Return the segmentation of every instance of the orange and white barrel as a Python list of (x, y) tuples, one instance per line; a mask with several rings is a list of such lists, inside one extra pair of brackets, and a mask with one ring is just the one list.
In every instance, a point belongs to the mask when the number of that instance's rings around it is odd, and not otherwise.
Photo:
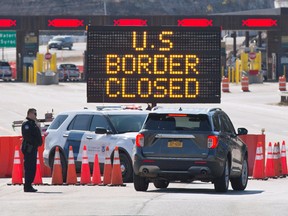
[(241, 81), (242, 91), (245, 92), (249, 92), (249, 78), (246, 76), (242, 76)]
[(286, 77), (284, 76), (280, 76), (279, 79), (279, 90), (282, 91), (286, 91)]
[(222, 92), (230, 92), (229, 87), (229, 79), (228, 78), (223, 76), (222, 81)]

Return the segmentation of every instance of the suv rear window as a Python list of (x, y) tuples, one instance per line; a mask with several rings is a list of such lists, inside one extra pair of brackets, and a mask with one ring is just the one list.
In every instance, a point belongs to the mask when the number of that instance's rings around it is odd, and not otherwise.
[(61, 125), (66, 119), (68, 116), (69, 115), (58, 115), (52, 122), (50, 126), (49, 125), (49, 129), (58, 129)]
[(143, 128), (143, 129), (156, 130), (181, 130), (202, 131), (211, 131), (211, 126), (208, 119), (208, 116), (204, 114), (196, 114), (198, 115), (190, 114), (185, 115), (187, 114), (182, 115), (176, 114), (150, 114)]
[(109, 117), (113, 125), (117, 131), (119, 133), (134, 132), (138, 132), (141, 128), (146, 117), (146, 114), (142, 114), (144, 115), (109, 115)]

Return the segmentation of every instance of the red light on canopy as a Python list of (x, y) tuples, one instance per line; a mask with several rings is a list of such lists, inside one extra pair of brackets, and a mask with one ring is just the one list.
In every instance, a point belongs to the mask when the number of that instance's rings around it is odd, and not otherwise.
[(117, 19), (119, 20), (114, 20), (114, 26), (147, 26), (147, 20), (141, 19)]
[(260, 19), (252, 18), (254, 19), (250, 19), (242, 20), (242, 26), (253, 27), (270, 27), (277, 26), (277, 20), (268, 18), (264, 19)]
[(8, 28), (6, 27), (11, 27), (16, 26), (16, 20), (10, 19), (0, 19), (0, 28), (3, 27), (1, 28), (5, 27)]
[(188, 18), (190, 19), (186, 19), (178, 20), (178, 26), (191, 27), (206, 27), (213, 26), (213, 21), (212, 19), (198, 18)]
[(84, 20), (74, 19), (55, 19), (51, 20), (48, 20), (48, 26), (50, 26), (58, 28), (74, 28), (72, 27), (76, 28), (82, 26), (84, 26)]

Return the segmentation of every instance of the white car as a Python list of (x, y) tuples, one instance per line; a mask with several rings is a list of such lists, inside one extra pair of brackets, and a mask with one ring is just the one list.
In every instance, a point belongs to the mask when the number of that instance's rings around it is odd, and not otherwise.
[(135, 139), (136, 135), (141, 128), (143, 123), (147, 116), (148, 111), (136, 110), (129, 110), (125, 109), (119, 110), (93, 110), (83, 109), (83, 110), (63, 112), (57, 115), (45, 133), (45, 146), (43, 154), (45, 165), (53, 169), (55, 150), (57, 145), (59, 148), (64, 182), (66, 180), (67, 170), (67, 161), (69, 150), (69, 146), (73, 147), (75, 163), (77, 172), (80, 172), (81, 166), (83, 146), (86, 145), (89, 162), (91, 170), (93, 170), (94, 157), (97, 152), (99, 161), (101, 173), (103, 173), (106, 146), (108, 146), (111, 157), (111, 163), (113, 160), (113, 153), (116, 146), (118, 146), (120, 159), (121, 169), (124, 182), (131, 182), (133, 179), (132, 156), (132, 150), (135, 143)]

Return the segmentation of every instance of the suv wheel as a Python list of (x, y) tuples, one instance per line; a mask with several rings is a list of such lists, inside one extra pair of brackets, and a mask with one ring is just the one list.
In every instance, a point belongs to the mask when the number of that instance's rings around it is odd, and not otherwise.
[(133, 175), (134, 189), (137, 191), (147, 191), (149, 184), (149, 183), (146, 179), (146, 178), (136, 175), (133, 171)]
[(243, 161), (242, 167), (242, 171), (240, 176), (236, 178), (233, 178), (229, 181), (231, 181), (231, 185), (233, 189), (234, 190), (241, 191), (245, 190), (246, 187), (248, 182), (248, 165), (247, 156), (246, 156)]
[(169, 184), (169, 181), (165, 180), (156, 180), (153, 182), (155, 187), (158, 188), (162, 188), (160, 189), (167, 188)]
[(224, 165), (224, 170), (222, 175), (218, 178), (217, 177), (214, 181), (214, 187), (216, 192), (227, 192), (229, 184), (229, 164), (227, 160), (227, 158)]
[(123, 182), (132, 182), (133, 180), (133, 172), (132, 163), (126, 154), (121, 153), (119, 154), (120, 160), (120, 164), (123, 180)]

